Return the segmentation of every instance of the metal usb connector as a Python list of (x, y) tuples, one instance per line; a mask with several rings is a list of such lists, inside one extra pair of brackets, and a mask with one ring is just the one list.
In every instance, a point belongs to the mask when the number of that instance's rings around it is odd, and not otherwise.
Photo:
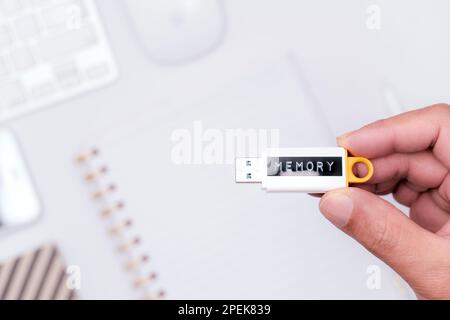
[(262, 181), (263, 169), (264, 159), (260, 158), (253, 157), (249, 158), (236, 158), (235, 163), (235, 181), (239, 183), (261, 183)]

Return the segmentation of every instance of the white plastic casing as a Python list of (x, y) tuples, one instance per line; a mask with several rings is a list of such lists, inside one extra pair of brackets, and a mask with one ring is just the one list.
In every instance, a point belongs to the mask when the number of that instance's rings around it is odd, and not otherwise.
[[(334, 147), (330, 148), (322, 148), (268, 149), (262, 158), (266, 160), (260, 163), (266, 165), (264, 172), (261, 176), (262, 188), (268, 191), (295, 191), (317, 193), (328, 191), (332, 189), (346, 187), (347, 185), (346, 158), (346, 151), (344, 148)], [(320, 176), (316, 175), (306, 176), (267, 176), (267, 159), (269, 157), (284, 157), (282, 156), (315, 157), (340, 157), (342, 160), (342, 175), (338, 176)]]
[[(278, 192), (290, 192), (288, 191), (315, 193), (322, 193), (332, 189), (346, 187), (348, 186), (347, 171), (347, 152), (344, 148), (336, 147), (329, 147), (325, 148), (290, 148), (268, 149), (262, 154), (260, 158), (242, 158), (236, 159), (236, 182), (251, 183), (260, 182), (264, 190)], [(296, 165), (296, 170), (280, 170), (280, 162), (284, 162), (284, 168), (289, 165), (289, 169)], [(306, 158), (315, 158), (311, 161), (301, 160)], [(294, 161), (287, 160), (286, 158), (293, 158)], [(277, 158), (285, 157), (281, 161)], [(319, 165), (322, 170), (319, 170)], [(270, 166), (275, 163), (273, 167)]]

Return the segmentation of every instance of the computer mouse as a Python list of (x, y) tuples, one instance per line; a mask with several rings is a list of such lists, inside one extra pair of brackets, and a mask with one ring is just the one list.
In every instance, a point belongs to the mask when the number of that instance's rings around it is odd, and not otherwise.
[(8, 230), (12, 230), (21, 226), (34, 222), (40, 217), (42, 209), (41, 203), (23, 154), (16, 138), (12, 131), (4, 127), (0, 127), (0, 234)]
[(163, 63), (178, 63), (188, 61), (202, 56), (212, 51), (222, 41), (225, 31), (225, 14), (222, 0), (126, 0), (126, 4), (131, 21), (140, 42), (147, 53), (153, 60)]

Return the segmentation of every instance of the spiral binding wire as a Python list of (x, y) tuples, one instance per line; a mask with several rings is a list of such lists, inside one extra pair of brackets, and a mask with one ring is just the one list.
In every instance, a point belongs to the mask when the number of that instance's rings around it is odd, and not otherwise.
[(156, 272), (143, 272), (143, 266), (149, 262), (149, 256), (145, 254), (135, 255), (136, 249), (142, 242), (141, 236), (129, 236), (133, 229), (133, 223), (132, 219), (121, 217), (120, 212), (125, 211), (125, 205), (123, 201), (111, 201), (112, 195), (117, 192), (117, 186), (112, 183), (105, 184), (103, 181), (108, 174), (108, 166), (94, 166), (94, 160), (99, 157), (100, 151), (97, 147), (82, 153), (75, 160), (84, 170), (83, 180), (87, 183), (93, 185), (92, 199), (100, 204), (99, 211), (99, 215), (105, 222), (109, 234), (117, 243), (116, 248), (118, 255), (125, 258), (124, 269), (134, 277), (130, 284), (136, 289), (142, 290), (144, 294), (143, 298), (152, 300), (164, 298), (165, 292), (159, 289), (155, 292), (151, 290), (157, 277)]

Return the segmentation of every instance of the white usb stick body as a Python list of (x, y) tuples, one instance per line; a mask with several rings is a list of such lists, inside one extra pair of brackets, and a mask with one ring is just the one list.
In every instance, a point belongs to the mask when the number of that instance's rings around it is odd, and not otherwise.
[[(348, 157), (346, 149), (338, 147), (333, 147), (329, 148), (290, 148), (268, 149), (258, 158), (236, 158), (236, 182), (241, 183), (261, 183), (262, 188), (268, 191), (288, 192), (290, 191), (314, 193), (322, 193), (337, 188), (346, 187), (351, 183), (363, 183), (369, 180), (373, 173), (373, 166), (369, 159), (361, 157)], [(353, 174), (353, 165), (357, 163), (364, 163), (367, 168), (367, 173), (365, 177), (358, 177)]]

